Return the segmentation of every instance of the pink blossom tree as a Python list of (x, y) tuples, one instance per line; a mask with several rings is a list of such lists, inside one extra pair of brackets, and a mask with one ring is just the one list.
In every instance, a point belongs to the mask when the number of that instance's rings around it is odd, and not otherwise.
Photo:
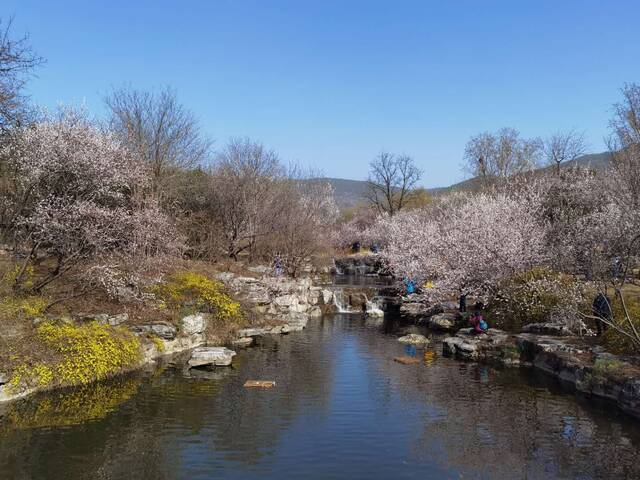
[(18, 185), (12, 198), (13, 215), (8, 227), (17, 247), (25, 250), (26, 257), (16, 278), (16, 287), (20, 287), (28, 263), (37, 264), (43, 273), (30, 288), (36, 293), (68, 272), (82, 277), (84, 272), (93, 272), (96, 283), (111, 284), (124, 270), (137, 271), (145, 259), (175, 255), (182, 245), (170, 222), (152, 197), (148, 197), (149, 176), (145, 165), (112, 135), (97, 128), (81, 113), (71, 110), (62, 110), (57, 117), (48, 116), (42, 121), (31, 126), (14, 130), (3, 147), (2, 157), (8, 159), (17, 173)]
[(435, 300), (462, 293), (487, 298), (503, 279), (546, 261), (545, 238), (545, 228), (538, 216), (535, 202), (524, 201), (502, 194), (460, 195), (447, 197), (428, 209), (409, 212), (393, 220), (389, 225), (391, 241), (385, 252), (390, 265), (395, 272), (421, 282), (430, 281), (427, 291)]

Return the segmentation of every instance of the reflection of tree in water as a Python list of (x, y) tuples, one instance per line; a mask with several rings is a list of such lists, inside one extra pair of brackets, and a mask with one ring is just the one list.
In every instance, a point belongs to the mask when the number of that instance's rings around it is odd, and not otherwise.
[[(2, 420), (5, 427), (0, 434), (0, 471), (9, 478), (177, 478), (184, 474), (186, 464), (206, 462), (208, 471), (215, 471), (216, 465), (229, 460), (251, 465), (273, 451), (280, 437), (299, 413), (321, 412), (327, 409), (331, 383), (331, 360), (322, 356), (332, 335), (329, 322), (326, 328), (313, 328), (302, 334), (261, 339), (261, 347), (239, 352), (234, 362), (235, 368), (217, 369), (215, 374), (224, 373), (221, 379), (186, 378), (179, 367), (159, 374), (139, 385), (135, 377), (89, 386), (70, 395), (53, 393), (36, 397), (9, 409)], [(276, 389), (263, 391), (241, 388), (246, 379), (268, 379), (277, 381)]]
[(574, 396), (560, 391), (553, 380), (539, 378), (534, 381), (532, 371), (496, 370), (486, 366), (445, 359), (416, 366), (401, 366), (389, 360), (403, 348), (378, 335), (362, 335), (361, 340), (362, 353), (369, 356), (378, 376), (387, 376), (391, 382), (389, 392), (380, 394), (381, 401), (393, 402), (392, 395), (402, 395), (404, 401), (425, 405), (422, 416), (424, 431), (414, 446), (414, 455), (460, 471), (467, 477), (481, 476), (488, 478), (547, 478), (583, 476), (587, 478), (640, 478), (640, 464), (636, 461), (640, 439), (636, 421), (617, 414), (611, 405), (602, 413), (592, 406), (582, 405)]

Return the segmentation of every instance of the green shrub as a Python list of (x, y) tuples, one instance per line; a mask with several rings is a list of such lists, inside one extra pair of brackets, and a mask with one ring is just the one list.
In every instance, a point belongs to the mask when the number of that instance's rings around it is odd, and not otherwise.
[[(628, 337), (618, 332), (612, 328), (608, 328), (604, 333), (602, 338), (604, 346), (609, 351), (616, 354), (639, 354), (637, 345)], [(640, 298), (629, 295), (625, 295), (625, 303), (629, 316), (636, 330), (640, 333)], [(632, 331), (628, 321), (625, 317), (623, 308), (619, 298), (617, 296), (611, 299), (614, 321), (621, 328), (626, 331)]]
[(584, 306), (585, 301), (581, 287), (572, 276), (556, 272), (547, 267), (537, 267), (502, 282), (497, 293), (490, 303), (489, 316), (496, 327), (512, 331), (519, 331), (525, 324), (553, 321), (560, 321), (570, 326), (579, 320), (579, 312)]

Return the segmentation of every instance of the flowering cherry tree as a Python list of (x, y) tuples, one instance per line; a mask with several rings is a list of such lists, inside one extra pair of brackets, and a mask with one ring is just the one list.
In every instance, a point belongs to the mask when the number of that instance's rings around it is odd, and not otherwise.
[[(18, 247), (25, 248), (27, 255), (15, 282), (19, 285), (28, 262), (47, 267), (45, 273), (30, 287), (37, 292), (67, 272), (93, 271), (113, 278), (124, 264), (130, 269), (140, 267), (142, 259), (178, 253), (180, 242), (169, 221), (152, 198), (146, 195), (149, 184), (149, 177), (145, 166), (111, 134), (100, 130), (89, 122), (82, 114), (71, 110), (64, 110), (56, 117), (49, 117), (34, 125), (14, 130), (3, 148), (2, 156), (10, 161), (17, 174), (18, 187), (11, 199), (13, 214), (9, 228)], [(108, 282), (106, 278), (97, 281)]]
[(501, 280), (546, 261), (545, 229), (537, 214), (535, 202), (524, 201), (503, 194), (455, 195), (445, 198), (429, 209), (409, 212), (394, 219), (389, 225), (391, 241), (385, 252), (390, 265), (397, 273), (421, 282), (428, 281), (430, 286), (427, 290), (435, 299), (461, 293), (472, 294), (482, 298), (489, 295)]

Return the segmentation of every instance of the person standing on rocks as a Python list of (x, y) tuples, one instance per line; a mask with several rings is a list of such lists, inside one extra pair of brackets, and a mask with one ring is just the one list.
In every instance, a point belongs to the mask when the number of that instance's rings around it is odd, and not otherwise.
[(600, 336), (605, 332), (608, 327), (608, 323), (611, 323), (613, 317), (612, 313), (610, 300), (606, 293), (599, 292), (593, 301), (592, 310), (593, 314), (596, 318), (595, 322), (596, 322), (597, 335)]

